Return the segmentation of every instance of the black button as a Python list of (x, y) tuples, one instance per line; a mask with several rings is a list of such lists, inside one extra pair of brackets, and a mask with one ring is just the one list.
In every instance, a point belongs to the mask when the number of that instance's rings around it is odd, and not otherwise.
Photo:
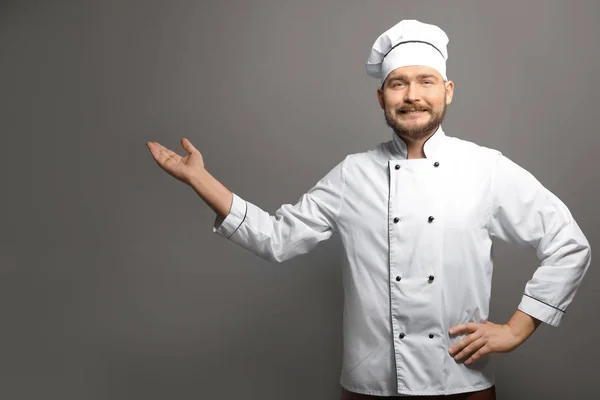
[(433, 165), (435, 166), (433, 167), (438, 167), (439, 166), (439, 162), (435, 162)]
[(400, 217), (395, 217), (393, 221), (395, 222), (393, 223), (398, 223), (400, 219), (398, 218)]
[(396, 170), (400, 169), (400, 165), (396, 165), (395, 168)]
[(434, 335), (433, 334), (429, 334), (429, 338), (432, 339), (434, 338)]
[(428, 218), (428, 222), (431, 222), (429, 223), (433, 222), (434, 218), (433, 216), (429, 216)]
[(399, 338), (402, 339), (406, 336), (405, 335), (404, 333), (400, 333)]
[(430, 282), (434, 280), (434, 276), (432, 274), (431, 276), (430, 274), (429, 279)]
[(399, 277), (398, 275), (396, 278), (396, 281), (400, 281), (401, 279), (400, 275)]

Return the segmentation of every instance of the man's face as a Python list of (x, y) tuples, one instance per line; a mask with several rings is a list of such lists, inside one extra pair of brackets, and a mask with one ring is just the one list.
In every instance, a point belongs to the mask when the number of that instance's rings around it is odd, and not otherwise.
[(421, 139), (432, 134), (443, 121), (446, 111), (446, 107), (452, 100), (454, 86), (452, 81), (444, 81), (441, 75), (434, 68), (423, 66), (408, 66), (395, 69), (387, 77), (382, 88), (378, 88), (378, 97), (380, 105), (383, 110), (387, 124), (402, 137), (413, 140)]

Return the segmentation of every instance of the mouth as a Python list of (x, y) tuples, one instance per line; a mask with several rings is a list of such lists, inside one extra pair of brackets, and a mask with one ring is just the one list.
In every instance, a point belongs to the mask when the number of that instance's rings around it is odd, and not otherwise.
[(428, 112), (425, 110), (400, 110), (399, 113), (403, 116), (414, 117), (418, 117)]

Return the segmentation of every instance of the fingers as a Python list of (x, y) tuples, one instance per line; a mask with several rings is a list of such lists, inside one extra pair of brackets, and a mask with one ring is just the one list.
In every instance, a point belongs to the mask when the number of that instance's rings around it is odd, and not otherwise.
[(179, 162), (181, 158), (178, 154), (163, 146), (156, 142), (148, 142), (148, 146), (154, 158), (161, 167), (166, 164), (175, 163)]
[(480, 324), (476, 323), (466, 323), (464, 324), (460, 324), (453, 327), (449, 330), (449, 333), (455, 335), (453, 334), (467, 333), (471, 333), (475, 332), (479, 328)]
[(152, 153), (155, 154), (168, 158), (171, 157), (176, 157), (174, 158), (180, 157), (178, 154), (169, 149), (162, 145), (157, 142), (148, 142), (152, 144), (151, 145), (150, 150), (154, 152)]
[(478, 331), (477, 331), (473, 333), (464, 338), (455, 344), (449, 349), (449, 353), (452, 355), (463, 349), (482, 337), (482, 333)]
[(456, 361), (464, 359), (467, 356), (474, 353), (484, 346), (485, 346), (486, 342), (487, 342), (486, 339), (480, 336), (480, 337), (471, 342), (470, 344), (465, 347), (457, 354), (453, 357)]
[(503, 335), (501, 325), (494, 324), (487, 321), (479, 323), (468, 323), (454, 326), (449, 331), (450, 334), (454, 334), (468, 332), (474, 332), (462, 339), (449, 349), (449, 353), (456, 361), (465, 359), (464, 364), (470, 364), (483, 357), (491, 353), (499, 351), (498, 342), (498, 337)]
[(198, 151), (187, 138), (183, 138), (181, 141), (183, 148), (189, 153), (187, 154), (192, 154), (193, 152)]
[(490, 348), (487, 344), (479, 348), (479, 350), (469, 357), (464, 363), (466, 364), (470, 364), (483, 357), (491, 353), (492, 352)]
[(167, 156), (176, 158), (180, 158), (180, 156), (176, 153), (162, 145), (157, 142), (153, 142), (161, 152), (165, 153)]

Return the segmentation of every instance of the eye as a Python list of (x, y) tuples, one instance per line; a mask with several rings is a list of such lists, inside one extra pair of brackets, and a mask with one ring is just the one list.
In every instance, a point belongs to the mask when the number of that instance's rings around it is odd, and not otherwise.
[(432, 84), (434, 83), (430, 80), (427, 80), (423, 82), (426, 84)]

